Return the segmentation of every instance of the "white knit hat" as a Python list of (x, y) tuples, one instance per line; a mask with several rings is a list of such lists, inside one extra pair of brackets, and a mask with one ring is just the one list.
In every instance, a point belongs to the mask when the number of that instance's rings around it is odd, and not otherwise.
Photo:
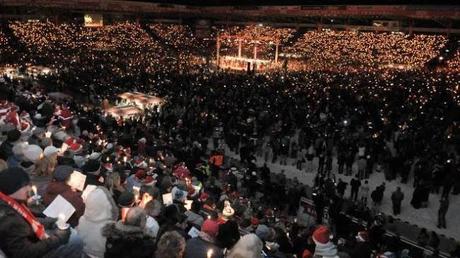
[(43, 152), (44, 156), (48, 157), (54, 154), (59, 152), (59, 149), (53, 146), (47, 146), (44, 150)]
[(38, 161), (41, 157), (43, 153), (43, 150), (37, 145), (29, 145), (25, 148), (24, 152), (24, 156), (26, 159), (27, 160), (34, 163)]

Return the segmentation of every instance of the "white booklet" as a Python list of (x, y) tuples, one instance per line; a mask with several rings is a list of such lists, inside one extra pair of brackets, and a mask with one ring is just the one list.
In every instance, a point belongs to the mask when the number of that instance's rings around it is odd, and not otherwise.
[(173, 202), (172, 193), (166, 193), (168, 194), (163, 194), (162, 196), (164, 205), (167, 206), (171, 204), (173, 204)]
[(192, 238), (194, 238), (199, 236), (200, 229), (199, 231), (197, 228), (193, 227), (189, 230), (188, 235)]
[(57, 196), (54, 200), (42, 213), (48, 217), (61, 219), (66, 222), (68, 221), (68, 220), (73, 214), (76, 211), (72, 204), (62, 197), (61, 195), (57, 195)]
[(70, 179), (68, 183), (71, 187), (76, 189), (80, 191), (83, 191), (85, 187), (86, 178), (87, 176), (77, 171), (73, 171), (73, 172), (70, 177)]

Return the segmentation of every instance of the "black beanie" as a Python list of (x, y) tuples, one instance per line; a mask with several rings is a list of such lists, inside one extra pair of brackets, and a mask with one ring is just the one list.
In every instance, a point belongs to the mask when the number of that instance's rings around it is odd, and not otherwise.
[(7, 140), (10, 142), (15, 142), (20, 139), (21, 135), (21, 132), (19, 130), (15, 129), (8, 131), (7, 136)]
[(130, 207), (134, 204), (135, 200), (135, 198), (134, 194), (128, 191), (125, 191), (121, 193), (117, 201), (118, 201), (118, 205), (121, 207)]
[(30, 179), (28, 174), (21, 168), (17, 167), (12, 167), (14, 168), (9, 168), (4, 170), (0, 172), (0, 192), (1, 192), (7, 195), (13, 194), (21, 188), (29, 184), (30, 183)]

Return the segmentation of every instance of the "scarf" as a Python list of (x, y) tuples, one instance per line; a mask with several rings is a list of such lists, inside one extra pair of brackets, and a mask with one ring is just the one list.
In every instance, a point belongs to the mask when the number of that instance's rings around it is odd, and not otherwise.
[(10, 197), (0, 192), (0, 200), (4, 201), (6, 203), (18, 213), (28, 222), (38, 239), (43, 240), (48, 238), (49, 236), (46, 234), (44, 226), (40, 223), (25, 205), (18, 203), (17, 201)]

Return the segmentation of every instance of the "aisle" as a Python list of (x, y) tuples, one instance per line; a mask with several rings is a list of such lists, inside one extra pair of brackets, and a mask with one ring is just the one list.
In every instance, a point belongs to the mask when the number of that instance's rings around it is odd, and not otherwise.
[[(431, 194), (427, 208), (415, 209), (410, 205), (413, 189), (411, 180), (406, 184), (401, 184), (399, 179), (391, 181), (385, 181), (383, 173), (379, 173), (374, 171), (369, 178), (370, 193), (384, 181), (386, 184), (383, 201), (379, 209), (382, 212), (393, 216), (392, 211), (391, 194), (399, 185), (404, 193), (404, 199), (402, 203), (401, 214), (393, 217), (417, 226), (426, 228), (430, 231), (434, 231), (438, 234), (442, 234), (449, 238), (453, 238), (460, 241), (460, 216), (456, 215), (460, 213), (460, 196), (450, 195), (450, 205), (446, 217), (447, 225), (448, 229), (440, 229), (436, 227), (437, 223), (437, 213), (439, 206), (440, 194)], [(267, 163), (272, 173), (280, 173), (283, 169), (287, 178), (292, 178), (297, 177), (300, 182), (307, 185), (313, 185), (313, 181), (316, 173), (305, 173), (305, 171), (299, 171), (293, 164), (295, 160), (288, 159), (287, 166), (276, 163)], [(334, 156), (332, 171), (336, 173), (337, 179), (340, 178), (347, 183), (351, 180), (352, 176), (346, 176), (337, 174), (337, 161)], [(239, 160), (239, 156), (229, 150), (230, 149), (226, 146), (225, 152), (227, 156), (234, 158)], [(264, 163), (263, 158), (257, 156), (257, 165), (261, 167)], [(345, 194), (346, 197), (350, 196), (351, 189), (349, 183), (348, 185)], [(318, 159), (314, 158), (314, 171), (317, 171)], [(357, 172), (357, 163), (353, 163), (353, 173)], [(407, 232), (410, 234), (416, 234), (419, 232)], [(370, 196), (369, 197), (369, 205), (371, 205)]]

